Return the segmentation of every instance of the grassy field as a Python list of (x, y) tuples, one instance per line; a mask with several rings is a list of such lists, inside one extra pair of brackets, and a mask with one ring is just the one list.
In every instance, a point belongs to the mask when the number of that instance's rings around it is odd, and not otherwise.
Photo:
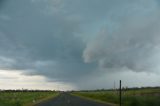
[[(123, 90), (122, 95), (122, 102), (123, 106), (160, 106), (160, 88), (155, 89), (149, 88), (148, 89), (144, 88), (145, 89), (137, 89), (127, 90)], [(119, 95), (118, 91), (107, 91), (101, 90), (103, 91), (82, 91), (74, 92), (71, 94), (77, 95), (83, 97), (89, 98), (91, 99), (100, 101), (105, 102), (117, 104), (119, 103)]]
[(32, 106), (32, 105), (37, 103), (46, 99), (48, 99), (58, 95), (58, 93), (56, 92), (50, 92), (52, 91), (46, 92), (41, 92), (43, 91), (35, 92), (24, 92), (20, 91), (16, 92), (11, 91), (9, 92), (0, 91), (0, 106)]

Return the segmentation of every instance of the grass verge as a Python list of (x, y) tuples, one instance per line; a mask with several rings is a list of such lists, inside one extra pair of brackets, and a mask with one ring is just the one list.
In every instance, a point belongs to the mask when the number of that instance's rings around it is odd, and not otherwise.
[[(125, 106), (160, 106), (160, 89), (139, 89), (137, 90), (124, 90), (122, 93), (122, 105)], [(102, 102), (117, 104), (119, 104), (119, 93), (116, 91), (107, 91), (104, 90), (100, 91), (80, 91), (74, 92), (71, 94), (76, 95), (82, 97), (88, 98), (91, 99)]]
[(38, 103), (54, 97), (58, 95), (58, 92), (0, 92), (0, 106), (32, 106)]

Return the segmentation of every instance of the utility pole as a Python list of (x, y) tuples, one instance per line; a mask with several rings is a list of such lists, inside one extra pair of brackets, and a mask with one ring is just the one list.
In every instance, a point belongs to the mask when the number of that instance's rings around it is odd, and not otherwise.
[(122, 92), (121, 85), (121, 81), (120, 79), (120, 83), (119, 94), (119, 98), (120, 100), (119, 99), (120, 106), (122, 106)]

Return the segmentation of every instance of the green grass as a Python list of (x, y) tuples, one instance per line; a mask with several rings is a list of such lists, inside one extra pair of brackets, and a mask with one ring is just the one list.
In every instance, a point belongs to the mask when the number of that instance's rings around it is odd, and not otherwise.
[(59, 94), (56, 92), (0, 92), (0, 106), (32, 106), (32, 105), (37, 103), (43, 100), (51, 98)]
[[(140, 89), (138, 90), (126, 90), (122, 92), (122, 102), (123, 106), (160, 106), (160, 89)], [(79, 95), (77, 96), (85, 97), (95, 100), (97, 100), (110, 103), (118, 104), (119, 102), (119, 95), (117, 91), (92, 91), (84, 92), (80, 91), (78, 92), (73, 92), (74, 95)]]

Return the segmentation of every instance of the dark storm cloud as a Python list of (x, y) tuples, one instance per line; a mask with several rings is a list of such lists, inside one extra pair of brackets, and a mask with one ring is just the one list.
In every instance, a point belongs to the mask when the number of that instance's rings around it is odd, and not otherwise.
[(0, 0), (0, 9), (3, 7), (6, 0)]
[[(94, 68), (92, 65), (88, 65), (83, 62), (82, 55), (83, 50), (85, 46), (82, 40), (75, 34), (79, 32), (79, 21), (76, 21), (65, 18), (69, 16), (62, 13), (57, 14), (53, 10), (52, 14), (43, 13), (48, 12), (46, 8), (49, 8), (47, 4), (42, 6), (47, 6), (42, 10), (45, 12), (42, 12), (41, 9), (42, 2), (35, 2), (27, 1), (23, 2), (18, 0), (16, 2), (12, 2), (12, 1), (8, 3), (9, 6), (4, 8), (4, 12), (5, 10), (7, 15), (12, 19), (1, 25), (1, 57), (2, 55), (1, 61), (5, 64), (1, 64), (1, 68), (5, 68), (4, 67), (13, 69), (28, 70), (24, 72), (27, 74), (39, 74), (44, 75), (51, 78), (56, 79), (63, 81), (69, 81), (77, 78), (89, 73), (88, 71)], [(13, 8), (7, 8), (11, 6)], [(10, 61), (6, 60), (10, 58)]]
[[(86, 78), (94, 73), (98, 73), (100, 70), (115, 70), (119, 69), (121, 70), (125, 67), (134, 71), (148, 71), (152, 69), (156, 70), (158, 69), (159, 37), (159, 26), (158, 20), (160, 16), (158, 12), (159, 7), (156, 1), (136, 0), (133, 1), (125, 0), (74, 0), (8, 0), (2, 8), (0, 8), (0, 69), (14, 69), (23, 70), (25, 75), (43, 75), (49, 78), (49, 81), (54, 80), (73, 83), (78, 86), (77, 82), (81, 83), (81, 79)], [(107, 71), (101, 71), (105, 75)]]

